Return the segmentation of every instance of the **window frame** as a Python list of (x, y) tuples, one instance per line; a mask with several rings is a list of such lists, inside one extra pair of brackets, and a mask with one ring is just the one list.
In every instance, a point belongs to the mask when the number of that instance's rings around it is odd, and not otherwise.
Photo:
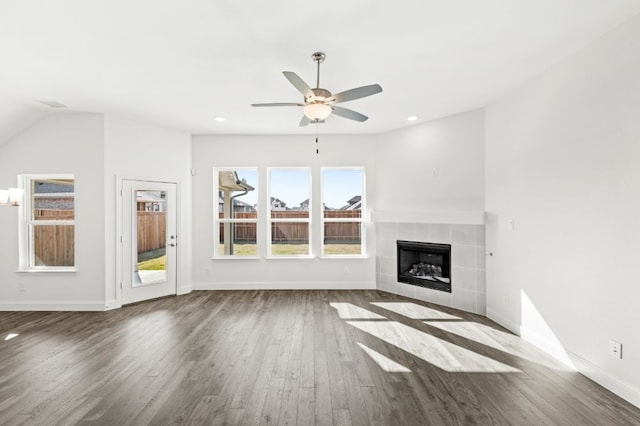
[[(77, 205), (75, 201), (77, 192), (75, 191), (76, 181), (74, 174), (24, 174), (18, 176), (19, 184), (18, 186), (24, 190), (24, 199), (19, 208), (19, 272), (77, 272), (76, 255), (76, 235)], [(74, 189), (73, 196), (74, 202), (73, 206), (74, 216), (74, 220), (34, 220), (33, 215), (33, 186), (31, 182), (41, 180), (56, 180), (58, 179), (73, 180), (74, 184)], [(35, 265), (35, 254), (32, 233), (32, 228), (37, 226), (73, 226), (74, 230), (73, 249), (74, 266), (53, 266), (47, 265), (41, 266)]]
[[(259, 221), (261, 214), (260, 192), (259, 188), (260, 180), (260, 169), (256, 166), (228, 167), (221, 166), (215, 166), (213, 169), (213, 219), (213, 250), (212, 259), (259, 259), (261, 244), (259, 235)], [(255, 171), (257, 180), (255, 188), (257, 200), (256, 207), (256, 218), (252, 219), (220, 218), (219, 193), (219, 172), (224, 171), (232, 171), (236, 172), (241, 170)], [(231, 224), (238, 223), (254, 223), (256, 227), (256, 255), (239, 255), (219, 253), (220, 237), (220, 225), (227, 223)]]
[[(366, 213), (366, 174), (365, 167), (361, 166), (329, 166), (320, 168), (320, 192), (321, 204), (320, 233), (321, 237), (320, 246), (320, 258), (331, 259), (348, 259), (367, 258), (366, 243), (365, 221)], [(325, 199), (324, 201), (325, 189), (325, 172), (330, 170), (345, 171), (359, 171), (361, 175), (361, 213), (359, 218), (325, 218), (324, 211)], [(360, 241), (361, 249), (360, 254), (325, 254), (325, 224), (328, 223), (359, 223), (361, 243)]]
[[(266, 204), (267, 226), (267, 259), (307, 259), (314, 258), (313, 241), (313, 211), (314, 207), (313, 200), (313, 168), (309, 166), (275, 166), (266, 168), (267, 180), (265, 203)], [(271, 175), (272, 171), (284, 171), (282, 170), (301, 171), (306, 171), (309, 179), (308, 188), (309, 203), (308, 204), (308, 218), (272, 218), (272, 206), (271, 199), (272, 195), (271, 188)], [(307, 223), (309, 240), (308, 243), (308, 254), (277, 255), (272, 253), (272, 227), (274, 223), (301, 223)]]

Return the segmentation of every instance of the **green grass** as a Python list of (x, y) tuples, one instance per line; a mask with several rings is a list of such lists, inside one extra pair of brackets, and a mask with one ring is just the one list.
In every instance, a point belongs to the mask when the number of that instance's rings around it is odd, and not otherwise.
[(166, 255), (164, 255), (159, 257), (143, 261), (138, 263), (138, 271), (147, 270), (166, 270)]
[[(309, 255), (309, 248), (308, 244), (272, 244), (272, 254), (284, 256), (305, 255)], [(361, 255), (361, 246), (358, 244), (329, 244), (324, 247), (324, 255)], [(237, 244), (234, 245), (234, 256), (257, 256), (257, 249), (255, 244)], [(219, 252), (220, 254), (224, 252), (224, 247), (221, 243), (219, 247)]]
[(324, 255), (358, 255), (362, 254), (361, 251), (361, 244), (328, 244), (324, 246)]
[(272, 255), (309, 255), (309, 244), (272, 244), (271, 247), (272, 251)]

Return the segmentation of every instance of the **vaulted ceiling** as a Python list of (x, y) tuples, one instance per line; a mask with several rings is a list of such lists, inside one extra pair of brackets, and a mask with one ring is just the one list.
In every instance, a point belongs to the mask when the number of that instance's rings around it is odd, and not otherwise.
[[(319, 50), (327, 54), (321, 73), (321, 86), (334, 92), (377, 82), (385, 89), (381, 94), (343, 104), (370, 117), (364, 124), (332, 116), (318, 129), (323, 133), (378, 133), (410, 125), (405, 118), (417, 114), (420, 122), (480, 107), (604, 34), (640, 11), (639, 0), (325, 0), (321, 2), (239, 0), (2, 0), (0, 10), (0, 142), (52, 110), (38, 101), (52, 99), (68, 106), (67, 110), (108, 113), (199, 134), (280, 134), (315, 133), (315, 126), (300, 129), (301, 108), (251, 108), (251, 102), (299, 102), (303, 98), (282, 75), (282, 70), (294, 71), (313, 87), (316, 69), (310, 54)], [(227, 118), (224, 123), (215, 122), (216, 115)]]

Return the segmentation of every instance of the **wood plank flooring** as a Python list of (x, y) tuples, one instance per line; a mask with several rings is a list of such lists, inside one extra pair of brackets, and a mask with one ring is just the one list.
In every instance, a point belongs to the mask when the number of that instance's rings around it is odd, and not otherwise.
[[(108, 312), (0, 312), (0, 425), (52, 425), (56, 424), (105, 425), (233, 424), (251, 425), (639, 425), (640, 410), (582, 376), (564, 367), (486, 318), (377, 291), (203, 291), (143, 303)], [(18, 336), (4, 340), (11, 332)]]

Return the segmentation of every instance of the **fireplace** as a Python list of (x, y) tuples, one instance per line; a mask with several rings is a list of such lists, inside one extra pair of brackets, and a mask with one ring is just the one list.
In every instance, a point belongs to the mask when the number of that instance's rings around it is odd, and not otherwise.
[(397, 240), (397, 266), (398, 282), (424, 287), (447, 292), (451, 292), (451, 245), (447, 244), (439, 244), (424, 242), (405, 241)]

